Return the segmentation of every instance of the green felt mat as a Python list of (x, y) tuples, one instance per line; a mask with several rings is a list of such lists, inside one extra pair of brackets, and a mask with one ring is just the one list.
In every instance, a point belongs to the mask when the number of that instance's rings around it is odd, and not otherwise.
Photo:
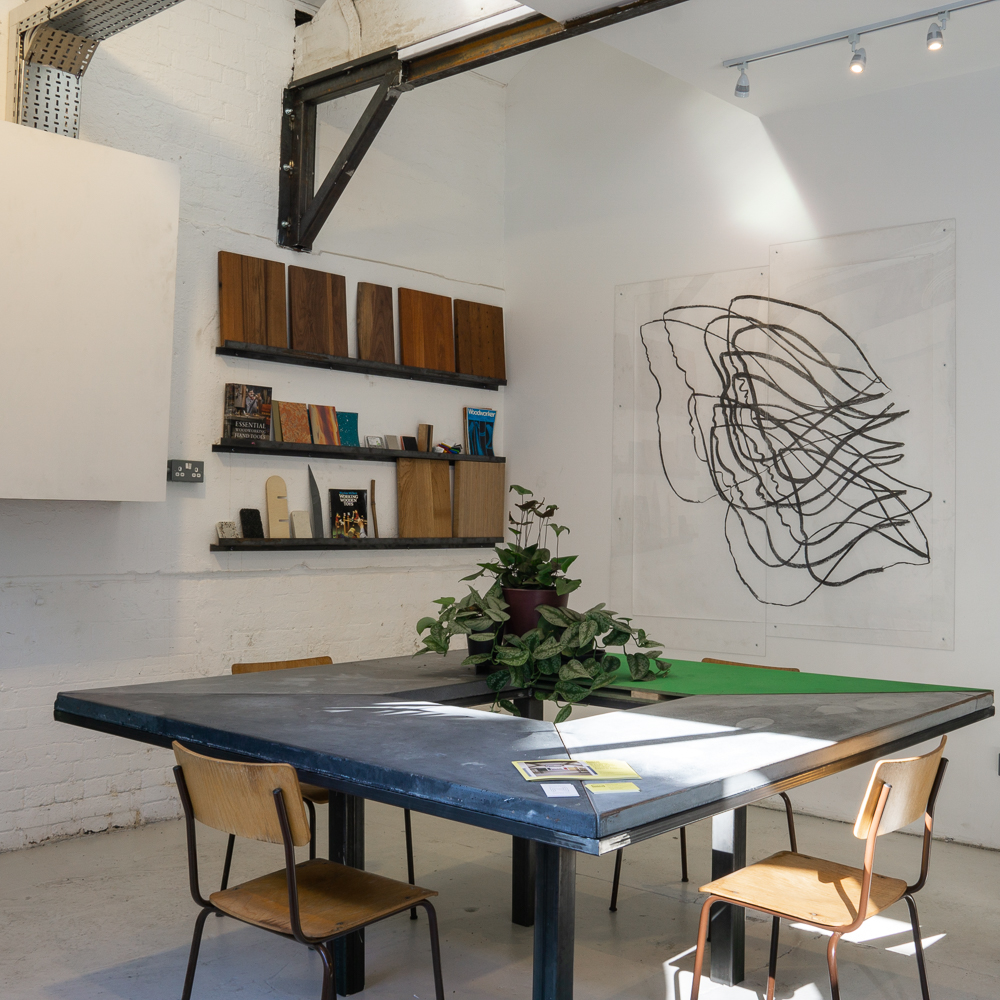
[(610, 687), (661, 692), (676, 695), (780, 694), (802, 693), (807, 694), (912, 692), (917, 691), (974, 690), (969, 688), (895, 681), (866, 677), (843, 676), (697, 662), (663, 657), (671, 665), (668, 677), (640, 682), (633, 681), (620, 656), (616, 656), (620, 664), (618, 676)]

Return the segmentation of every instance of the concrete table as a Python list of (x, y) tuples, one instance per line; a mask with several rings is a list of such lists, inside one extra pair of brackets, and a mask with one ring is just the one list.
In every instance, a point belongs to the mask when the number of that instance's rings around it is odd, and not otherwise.
[[(770, 795), (900, 750), (993, 715), (993, 692), (891, 684), (854, 691), (807, 680), (821, 675), (788, 674), (781, 692), (700, 694), (642, 703), (621, 692), (607, 695), (629, 710), (554, 725), (538, 719), (485, 713), (470, 707), (492, 700), (484, 681), (460, 665), (462, 653), (444, 657), (403, 657), (273, 672), (135, 685), (59, 694), (54, 708), (57, 720), (165, 747), (176, 739), (198, 752), (235, 759), (290, 762), (304, 781), (331, 788), (331, 858), (359, 867), (364, 865), (363, 803), (366, 798), (509, 834), (536, 847), (534, 1000), (572, 1000), (576, 852), (603, 854), (710, 816), (713, 820), (713, 876), (745, 863), (745, 806)], [(628, 762), (640, 776), (638, 793), (592, 793), (578, 782), (576, 798), (548, 798), (537, 784), (525, 781), (511, 764), (512, 760), (572, 756), (610, 757)], [(712, 976), (731, 984), (743, 979), (743, 910), (728, 907), (713, 919)], [(340, 949), (339, 993), (357, 993), (364, 985), (363, 935), (353, 935)], [(522, 850), (522, 872), (530, 867)]]

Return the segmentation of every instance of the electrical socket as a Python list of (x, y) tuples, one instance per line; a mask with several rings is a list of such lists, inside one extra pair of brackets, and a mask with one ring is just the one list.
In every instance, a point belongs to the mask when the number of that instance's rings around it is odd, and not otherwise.
[(195, 483), (204, 481), (204, 462), (173, 459), (168, 461), (167, 470), (167, 482), (173, 482)]

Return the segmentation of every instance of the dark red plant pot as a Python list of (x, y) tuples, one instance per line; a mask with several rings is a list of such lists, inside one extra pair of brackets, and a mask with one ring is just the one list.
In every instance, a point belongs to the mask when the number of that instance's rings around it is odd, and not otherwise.
[(503, 588), (503, 597), (509, 606), (507, 610), (510, 617), (506, 624), (505, 633), (520, 636), (537, 626), (539, 618), (539, 606), (567, 607), (569, 594), (558, 595), (554, 589), (535, 589)]

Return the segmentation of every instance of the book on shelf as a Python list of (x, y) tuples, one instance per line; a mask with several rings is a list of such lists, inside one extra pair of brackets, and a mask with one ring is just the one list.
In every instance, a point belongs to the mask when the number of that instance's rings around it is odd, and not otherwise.
[(367, 490), (361, 489), (329, 490), (330, 502), (331, 538), (368, 538)]
[(385, 438), (383, 436), (373, 435), (366, 435), (366, 447), (374, 449), (384, 449), (387, 447)]
[(403, 450), (401, 444), (400, 439), (398, 435), (385, 435), (385, 444), (387, 449), (395, 451)]
[(419, 451), (418, 444), (416, 437), (412, 436), (401, 436), (402, 451)]
[(349, 447), (360, 447), (360, 443), (358, 431), (358, 414), (355, 412), (350, 412), (338, 411), (336, 416), (339, 434), (340, 444)]
[(486, 408), (464, 407), (465, 448), (466, 454), (494, 457), (493, 439), (496, 410)]
[(309, 412), (307, 404), (282, 401), (274, 401), (272, 406), (275, 440), (291, 443), (312, 443), (312, 437), (310, 427)]
[(222, 438), (250, 440), (269, 440), (271, 436), (272, 391), (270, 387), (226, 383), (225, 388), (224, 420)]
[(336, 407), (311, 404), (308, 407), (312, 444), (337, 445), (341, 444)]

